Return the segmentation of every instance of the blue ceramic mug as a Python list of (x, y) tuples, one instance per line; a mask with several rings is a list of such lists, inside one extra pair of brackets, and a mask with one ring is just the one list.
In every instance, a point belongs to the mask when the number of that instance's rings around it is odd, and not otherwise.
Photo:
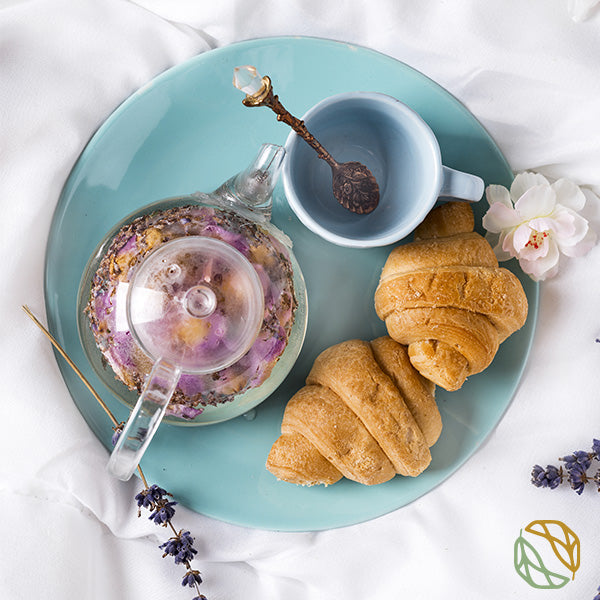
[(286, 142), (287, 155), (283, 168), (283, 185), (289, 204), (302, 223), (319, 236), (337, 245), (361, 248), (382, 246), (397, 242), (412, 232), (423, 220), (440, 198), (450, 198), (474, 202), (481, 199), (484, 189), (482, 178), (442, 166), (439, 143), (427, 123), (407, 105), (388, 95), (369, 92), (351, 92), (333, 96), (325, 99), (310, 109), (303, 118), (307, 128), (338, 162), (357, 161), (366, 165), (376, 178), (380, 189), (380, 203), (371, 214), (357, 215), (342, 207), (333, 196), (331, 169), (301, 137), (292, 131)]

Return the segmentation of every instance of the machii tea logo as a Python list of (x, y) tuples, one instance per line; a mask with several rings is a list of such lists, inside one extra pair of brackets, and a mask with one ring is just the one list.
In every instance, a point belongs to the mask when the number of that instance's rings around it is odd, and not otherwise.
[[(542, 589), (557, 589), (564, 586), (575, 577), (575, 573), (580, 565), (580, 542), (578, 536), (563, 522), (555, 520), (537, 520), (528, 524), (520, 533), (514, 544), (514, 565), (517, 572), (531, 587)], [(557, 567), (549, 568), (545, 565), (551, 563), (555, 563)]]

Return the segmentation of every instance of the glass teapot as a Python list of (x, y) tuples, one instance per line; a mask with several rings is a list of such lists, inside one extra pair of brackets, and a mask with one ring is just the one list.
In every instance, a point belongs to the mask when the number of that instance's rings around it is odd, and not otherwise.
[(285, 151), (280, 145), (264, 144), (251, 165), (209, 194), (199, 193), (158, 201), (125, 218), (107, 234), (86, 267), (79, 289), (78, 322), (81, 341), (90, 362), (103, 382), (133, 410), (112, 452), (108, 469), (123, 481), (130, 478), (163, 418), (171, 423), (201, 425), (216, 423), (244, 414), (266, 399), (281, 383), (298, 357), (305, 335), (307, 317), (306, 290), (301, 271), (292, 251), (290, 239), (270, 222), (273, 192)]

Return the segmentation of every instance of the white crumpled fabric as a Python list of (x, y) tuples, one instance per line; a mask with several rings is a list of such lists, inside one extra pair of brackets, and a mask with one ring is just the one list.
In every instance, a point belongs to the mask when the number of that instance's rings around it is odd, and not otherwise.
[[(567, 177), (600, 193), (600, 14), (592, 8), (575, 23), (566, 0), (456, 0), (452, 2), (437, 0), (258, 1), (80, 0), (1, 0), (0, 5), (0, 181), (2, 284), (0, 291), (0, 339), (2, 378), (0, 465), (0, 597), (4, 599), (191, 599), (195, 594), (179, 585), (184, 571), (156, 548), (166, 537), (165, 531), (137, 516), (132, 499), (139, 487), (136, 481), (121, 483), (110, 478), (104, 469), (107, 455), (76, 409), (61, 378), (51, 347), (19, 308), (25, 302), (44, 320), (43, 271), (45, 245), (55, 204), (73, 164), (95, 130), (123, 100), (158, 73), (198, 53), (243, 39), (288, 34), (326, 37), (371, 47), (405, 62), (432, 78), (461, 100), (492, 134), (515, 171), (533, 170), (552, 178)], [(554, 595), (560, 599), (592, 600), (599, 585), (600, 495), (589, 489), (580, 497), (567, 489), (537, 490), (528, 481), (532, 464), (555, 463), (558, 456), (589, 446), (593, 437), (600, 437), (600, 331), (598, 247), (584, 257), (564, 261), (556, 278), (542, 284), (538, 328), (526, 372), (509, 410), (483, 447), (450, 479), (412, 505), (364, 524), (316, 533), (281, 533), (248, 529), (213, 520), (180, 507), (175, 522), (196, 536), (196, 565), (203, 573), (202, 592), (212, 600), (316, 600), (345, 599), (411, 600), (539, 598), (545, 593), (528, 586), (513, 570), (513, 543), (521, 528), (534, 519), (560, 519), (580, 535), (582, 564), (574, 580)], [(592, 195), (583, 213), (600, 232), (600, 207)]]
[(568, 6), (569, 12), (574, 21), (579, 22), (588, 18), (597, 8), (600, 3), (598, 0), (568, 0)]

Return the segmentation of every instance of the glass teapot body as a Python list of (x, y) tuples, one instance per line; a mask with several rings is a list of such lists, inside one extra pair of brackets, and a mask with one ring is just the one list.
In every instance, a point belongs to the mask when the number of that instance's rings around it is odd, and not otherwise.
[(246, 413), (270, 395), (284, 379), (299, 355), (306, 328), (306, 292), (303, 278), (288, 237), (270, 222), (272, 195), (283, 156), (283, 147), (265, 144), (251, 165), (212, 192), (171, 198), (150, 204), (124, 219), (109, 232), (89, 262), (80, 285), (78, 319), (80, 337), (86, 354), (101, 380), (128, 406), (135, 407), (158, 361), (171, 367), (178, 373), (166, 408), (165, 419), (176, 424), (202, 425), (220, 422)]

